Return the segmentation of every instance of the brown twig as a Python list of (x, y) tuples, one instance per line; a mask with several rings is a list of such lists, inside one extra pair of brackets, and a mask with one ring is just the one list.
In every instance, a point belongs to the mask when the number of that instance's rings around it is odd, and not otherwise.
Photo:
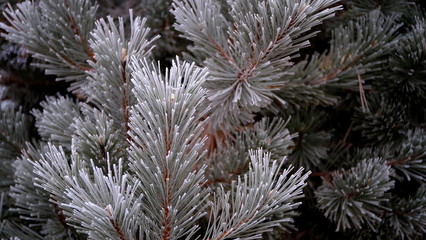
[[(84, 50), (89, 57), (90, 60), (95, 62), (94, 54), (92, 50), (89, 48), (88, 43), (84, 36), (83, 36), (79, 27), (73, 15), (72, 15), (69, 11), (67, 15), (69, 22), (70, 20), (71, 27), (75, 35), (77, 35), (79, 38)], [(64, 4), (68, 9), (70, 8), (69, 4), (67, 0), (64, 0)]]
[(68, 229), (68, 225), (66, 223), (66, 218), (63, 212), (63, 211), (57, 203), (53, 203), (54, 209), (54, 211), (57, 217), (60, 224), (66, 229)]
[(406, 162), (411, 160), (417, 158), (417, 155), (412, 155), (401, 159), (397, 159), (386, 163), (387, 166), (393, 166), (403, 164)]
[(360, 75), (358, 71), (358, 69), (356, 69), (358, 79), (359, 87), (360, 99), (363, 113), (368, 112), (369, 112), (368, 104), (367, 99), (366, 99), (364, 90), (363, 86), (363, 82)]
[(320, 177), (324, 179), (326, 181), (331, 184), (333, 184), (332, 182), (333, 178), (332, 175), (336, 172), (334, 171), (331, 171), (327, 172), (314, 172), (310, 174), (310, 177)]
[(125, 132), (126, 138), (130, 143), (132, 140), (130, 136), (129, 136), (128, 132), (130, 129), (129, 125), (130, 121), (129, 106), (128, 100), (127, 85), (128, 84), (127, 79), (126, 73), (127, 61), (127, 53), (125, 49), (123, 49), (122, 52), (121, 74), (122, 86), (121, 85), (122, 96), (122, 108), (125, 126)]
[[(162, 170), (163, 174), (163, 180), (165, 184), (166, 190), (166, 194), (165, 199), (163, 199), (162, 207), (164, 211), (163, 213), (162, 220), (162, 234), (161, 239), (163, 240), (167, 240), (171, 239), (171, 235), (172, 227), (171, 218), (170, 214), (169, 207), (172, 203), (173, 193), (172, 194), (172, 189), (170, 184), (170, 180), (172, 177), (167, 162), (166, 157), (168, 156), (164, 156), (164, 169)], [(164, 135), (165, 137), (164, 142), (166, 149), (166, 155), (170, 153), (171, 147), (170, 130), (166, 127)]]
[(110, 221), (114, 228), (117, 234), (119, 235), (120, 239), (121, 240), (126, 240), (126, 238), (120, 226), (115, 220), (111, 219), (110, 220)]
[(172, 229), (170, 216), (169, 207), (172, 201), (172, 194), (171, 189), (169, 185), (170, 175), (167, 165), (163, 176), (163, 180), (165, 181), (167, 190), (165, 201), (163, 202), (162, 207), (164, 211), (162, 219), (162, 235), (161, 239), (165, 240), (169, 240), (171, 236), (170, 237)]
[(66, 56), (52, 49), (49, 49), (53, 52), (54, 52), (63, 60), (74, 67), (79, 69), (83, 71), (89, 71), (89, 72), (93, 71), (93, 69), (89, 67), (83, 66), (77, 63)]
[(111, 206), (112, 205), (108, 205), (105, 209), (107, 213), (109, 216), (110, 223), (111, 223), (115, 231), (119, 236), (120, 240), (125, 240), (128, 238), (126, 238), (124, 233), (121, 227), (115, 219), (113, 215), (113, 210)]
[(305, 83), (307, 85), (315, 85), (325, 83), (333, 79), (339, 74), (343, 72), (344, 72), (357, 63), (363, 58), (363, 55), (360, 55), (353, 59), (353, 60), (342, 67), (330, 72), (326, 75), (316, 80)]

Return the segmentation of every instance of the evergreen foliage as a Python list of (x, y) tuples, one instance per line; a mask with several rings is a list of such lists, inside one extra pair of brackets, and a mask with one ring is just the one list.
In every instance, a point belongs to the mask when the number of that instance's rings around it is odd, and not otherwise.
[(424, 3), (419, 1), (303, 0), (130, 0), (120, 1), (60, 0), (2, 1), (0, 24), (0, 239), (169, 239), (423, 239), (426, 235), (426, 110), (426, 15)]

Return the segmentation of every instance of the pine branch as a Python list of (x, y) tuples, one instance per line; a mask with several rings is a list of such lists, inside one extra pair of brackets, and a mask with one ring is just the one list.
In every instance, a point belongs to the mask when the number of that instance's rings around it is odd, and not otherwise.
[[(0, 23), (0, 28), (4, 30), (7, 34), (1, 35), (10, 41), (25, 46), (34, 58), (40, 59), (43, 63), (39, 63), (34, 65), (46, 70), (46, 74), (58, 75), (60, 80), (73, 81), (70, 90), (77, 91), (84, 83), (86, 76), (86, 72), (90, 72), (93, 70), (86, 61), (94, 57), (88, 46), (89, 32), (92, 30), (94, 21), (93, 17), (96, 11), (96, 6), (91, 5), (90, 1), (84, 0), (62, 0), (59, 2), (51, 0), (43, 0), (39, 2), (34, 2), (28, 1), (17, 4), (17, 9), (13, 10), (11, 5), (3, 12), (5, 17), (11, 26), (6, 25), (6, 23)], [(57, 35), (63, 36), (57, 39)]]
[[(309, 30), (331, 16), (340, 7), (331, 7), (336, 1), (303, 2), (267, 1), (244, 3), (239, 1), (229, 2), (224, 8), (229, 8), (231, 17), (227, 18), (222, 12), (218, 2), (214, 1), (203, 1), (190, 0), (181, 2), (175, 1), (173, 10), (177, 23), (175, 27), (182, 32), (184, 37), (194, 42), (194, 52), (206, 57), (204, 63), (209, 69), (209, 78), (206, 84), (208, 90), (208, 97), (213, 110), (210, 117), (214, 124), (218, 127), (223, 123), (226, 130), (232, 125), (246, 124), (252, 122), (253, 113), (270, 104), (275, 95), (273, 90), (283, 87), (285, 82), (280, 78), (289, 74), (284, 70), (292, 64), (291, 60), (301, 48), (308, 46), (307, 39), (314, 36)], [(223, 119), (232, 119), (229, 121), (222, 123)]]
[(309, 85), (315, 85), (327, 83), (328, 86), (339, 87), (343, 87), (351, 89), (357, 89), (358, 85), (358, 76), (363, 75), (364, 82), (373, 78), (378, 72), (382, 70), (383, 59), (393, 48), (399, 39), (397, 31), (402, 25), (394, 23), (398, 17), (394, 15), (387, 17), (383, 16), (379, 11), (373, 11), (366, 15), (349, 22), (346, 26), (342, 25), (333, 30), (331, 46), (329, 51), (318, 58), (312, 60), (321, 62), (320, 68), (321, 72), (320, 77), (312, 75), (313, 79), (305, 83)]
[(216, 149), (209, 155), (209, 165), (207, 173), (209, 177), (208, 184), (221, 183), (223, 184), (230, 183), (238, 176), (245, 173), (248, 169), (250, 164), (250, 159), (249, 150), (261, 148), (271, 153), (271, 158), (276, 159), (282, 159), (288, 155), (289, 155), (294, 144), (292, 140), (297, 136), (291, 135), (287, 129), (288, 122), (278, 118), (270, 119), (266, 117), (251, 126), (248, 126), (235, 133), (229, 133), (235, 135), (233, 140), (227, 138), (227, 141), (218, 145)]
[(204, 175), (205, 166), (195, 167), (203, 160), (203, 144), (205, 140), (202, 136), (203, 130), (203, 119), (208, 109), (200, 110), (200, 105), (204, 99), (204, 90), (201, 86), (206, 77), (206, 71), (186, 63), (180, 63), (178, 58), (163, 78), (158, 67), (148, 64), (146, 61), (133, 65), (133, 82), (135, 86), (134, 92), (138, 103), (131, 110), (130, 135), (132, 139), (130, 149), (130, 168), (139, 179), (143, 179), (141, 190), (143, 194), (150, 197), (143, 200), (152, 215), (153, 222), (151, 231), (147, 234), (156, 239), (176, 239), (181, 237), (194, 235), (199, 227), (195, 222), (205, 214), (203, 211), (206, 207), (207, 190), (200, 187), (205, 182)]
[[(79, 157), (74, 157), (70, 167), (62, 149), (58, 149), (50, 145), (48, 152), (42, 156), (40, 161), (34, 163), (36, 178), (36, 185), (51, 193), (52, 198), (52, 202), (58, 204), (66, 217), (66, 222), (68, 226), (73, 226), (78, 230), (88, 235), (89, 238), (96, 239), (121, 238), (120, 234), (125, 234), (125, 239), (133, 239), (139, 227), (145, 227), (145, 218), (140, 210), (141, 207), (140, 198), (135, 196), (136, 190), (139, 186), (139, 181), (132, 181), (128, 175), (124, 175), (122, 170), (123, 166), (120, 160), (117, 165), (108, 165), (106, 174), (101, 168), (95, 167), (94, 162), (89, 168)], [(117, 231), (117, 228), (122, 229), (122, 231)]]
[(19, 155), (20, 151), (25, 148), (25, 142), (29, 140), (30, 136), (29, 129), (30, 120), (29, 116), (22, 112), (20, 108), (16, 111), (12, 108), (7, 108), (5, 109), (0, 109), (0, 150), (1, 154), (5, 159), (10, 155), (10, 160)]
[[(39, 86), (39, 81), (25, 84), (25, 77), (16, 71), (0, 80), (0, 175), (6, 175), (0, 182), (0, 188), (8, 193), (0, 196), (0, 238), (41, 239), (154, 239), (158, 240), (193, 239), (217, 240), (236, 239), (319, 238), (324, 239), (356, 238), (360, 239), (421, 238), (426, 234), (425, 214), (426, 144), (424, 109), (418, 107), (425, 104), (425, 11), (398, 0), (347, 0), (342, 14), (325, 24), (324, 34), (312, 42), (314, 49), (306, 49), (317, 32), (318, 26), (342, 9), (337, 0), (185, 0), (103, 1), (105, 7), (95, 17), (97, 5), (88, 0), (28, 0), (13, 7), (0, 0), (5, 20), (0, 19), (0, 31), (6, 42), (21, 44), (37, 59), (38, 66), (70, 83), (77, 101), (64, 97), (49, 97), (42, 103), (12, 86)], [(154, 55), (167, 62), (171, 53), (180, 53), (187, 45), (175, 37), (178, 30), (187, 41), (192, 41), (186, 62), (176, 58), (169, 68), (151, 62)], [(2, 63), (7, 69), (17, 62), (7, 59), (15, 53), (12, 45), (5, 45)], [(26, 113), (30, 107), (18, 107), (23, 102), (30, 102), (35, 121), (36, 134)], [(122, 11), (127, 7), (135, 7), (135, 14), (149, 16), (147, 20)], [(315, 170), (306, 190), (308, 175), (298, 166)], [(115, 20), (111, 17), (101, 18), (105, 12), (123, 16)], [(157, 41), (159, 34), (165, 39)]]
[(375, 223), (380, 222), (381, 216), (385, 208), (382, 204), (387, 201), (385, 194), (388, 190), (392, 188), (394, 183), (390, 178), (390, 167), (384, 164), (382, 159), (377, 158), (375, 159), (363, 160), (354, 167), (347, 171), (341, 170), (343, 174), (336, 172), (332, 174), (332, 179), (324, 181), (322, 186), (317, 189), (315, 193), (318, 200), (318, 207), (324, 211), (324, 215), (333, 221), (337, 224), (336, 231), (341, 229), (354, 228), (361, 229), (365, 224), (372, 230)]
[[(273, 227), (291, 227), (291, 218), (296, 214), (292, 211), (301, 203), (294, 202), (302, 196), (302, 189), (309, 174), (310, 173), (302, 174), (303, 169), (299, 169), (298, 171), (291, 175), (292, 168), (287, 169), (280, 173), (282, 161), (280, 162), (270, 160), (270, 154), (266, 153), (264, 154), (262, 150), (250, 151), (251, 163), (250, 171), (236, 181), (233, 181), (230, 191), (227, 193), (221, 185), (217, 188), (210, 216), (210, 223), (205, 238), (210, 239), (238, 238), (251, 239), (258, 239), (263, 233), (272, 231)], [(283, 214), (278, 220), (272, 220), (273, 215), (278, 214)]]
[(130, 114), (129, 109), (134, 105), (136, 100), (131, 91), (133, 84), (130, 80), (132, 71), (130, 67), (134, 59), (138, 59), (149, 58), (153, 47), (153, 43), (158, 37), (148, 38), (151, 29), (145, 27), (146, 20), (139, 17), (133, 18), (132, 10), (130, 12), (130, 38), (126, 41), (124, 22), (122, 18), (119, 18), (118, 28), (116, 27), (112, 18), (102, 19), (96, 22), (96, 28), (92, 35), (94, 40), (90, 40), (90, 45), (94, 52), (95, 61), (89, 61), (90, 64), (95, 71), (89, 74), (89, 83), (83, 89), (85, 93), (89, 97), (88, 101), (93, 104), (98, 108), (104, 110), (114, 121), (115, 128), (121, 129), (121, 134), (129, 141), (131, 140), (128, 135)]
[(14, 200), (13, 211), (19, 212), (20, 217), (28, 222), (33, 230), (39, 230), (43, 236), (48, 236), (60, 239), (64, 239), (68, 236), (73, 235), (72, 230), (66, 223), (62, 208), (56, 203), (51, 203), (49, 193), (43, 189), (35, 185), (34, 180), (36, 176), (33, 164), (37, 162), (40, 159), (43, 152), (43, 147), (27, 144), (24, 154), (16, 160), (13, 165), (15, 170), (14, 181), (14, 185), (11, 186), (10, 195)]
[(40, 135), (44, 141), (54, 143), (62, 146), (68, 150), (71, 150), (72, 139), (70, 138), (74, 133), (76, 129), (73, 125), (74, 119), (81, 116), (80, 107), (80, 103), (73, 100), (67, 97), (62, 97), (56, 98), (52, 97), (48, 97), (45, 101), (40, 104), (43, 108), (42, 112), (39, 110), (35, 110), (31, 113), (35, 116), (36, 122), (35, 124), (38, 129)]

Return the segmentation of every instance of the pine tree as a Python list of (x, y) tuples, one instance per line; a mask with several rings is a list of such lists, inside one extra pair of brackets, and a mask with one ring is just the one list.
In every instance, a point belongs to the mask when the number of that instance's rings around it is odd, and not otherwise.
[(426, 110), (426, 13), (420, 1), (387, 0), (291, 0), (173, 0), (151, 1), (27, 0), (2, 2), (1, 36), (0, 127), (0, 239), (291, 239), (423, 239), (426, 235)]

